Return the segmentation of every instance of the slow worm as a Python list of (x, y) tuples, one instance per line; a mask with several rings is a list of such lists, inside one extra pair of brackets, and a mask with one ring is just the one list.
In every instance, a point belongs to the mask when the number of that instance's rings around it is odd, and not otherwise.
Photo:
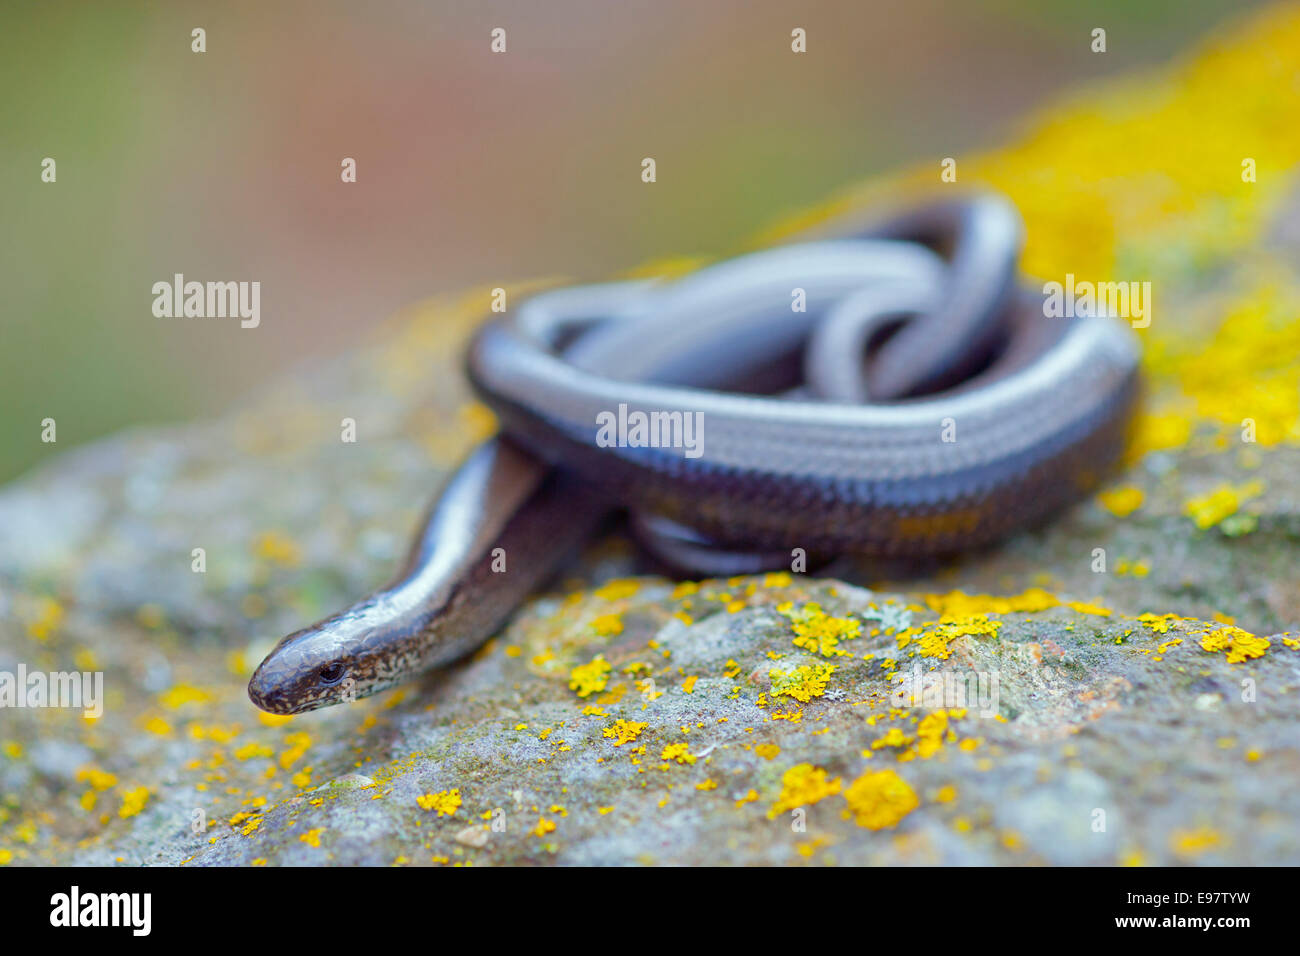
[(471, 345), (467, 362), (471, 383), (502, 421), (502, 434), (472, 453), (436, 501), (394, 583), (335, 615), (284, 638), (260, 665), (249, 683), (250, 699), (269, 712), (296, 713), (373, 694), (479, 647), (615, 509), (626, 508), (649, 550), (687, 573), (715, 574), (790, 565), (791, 553), (911, 556), (953, 553), (984, 546), (1043, 519), (1093, 489), (1119, 456), (1138, 391), (1138, 351), (1131, 331), (1109, 318), (1047, 319), (1039, 299), (1015, 284), (1022, 229), (1015, 210), (998, 197), (982, 196), (914, 210), (854, 237), (780, 247), (719, 264), (672, 283), (628, 282), (555, 290), (532, 298), (511, 318), (486, 324)]

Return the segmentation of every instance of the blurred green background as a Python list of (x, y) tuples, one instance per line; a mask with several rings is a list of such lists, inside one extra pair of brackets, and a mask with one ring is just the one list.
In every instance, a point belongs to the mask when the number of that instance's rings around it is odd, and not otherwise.
[[(724, 254), (767, 224), (875, 172), (992, 146), (1014, 131), (1017, 118), (1065, 87), (1167, 59), (1251, 4), (1240, 0), (899, 0), (679, 0), (456, 2), (18, 3), (0, 3), (0, 284), (0, 480), (8, 479), (62, 449), (131, 424), (175, 421), (212, 414), (291, 364), (349, 347), (401, 306), (434, 293), (543, 275), (593, 279), (660, 257)], [(177, 272), (197, 280), (261, 281), (261, 327), (245, 331), (236, 320), (170, 321), (153, 317), (151, 285)], [(500, 25), (509, 33), (506, 55), (489, 52), (489, 31)], [(639, 162), (647, 155), (658, 161), (658, 183), (642, 185)], [(58, 420), (58, 446), (40, 443), (40, 421)], [(359, 183), (340, 183), (340, 160), (357, 159)], [(790, 30), (807, 29), (808, 54), (790, 53)], [(40, 182), (41, 160), (57, 160), (57, 184)], [(1108, 32), (1108, 52), (1090, 52), (1090, 30)], [(191, 29), (207, 30), (207, 53), (191, 53)]]

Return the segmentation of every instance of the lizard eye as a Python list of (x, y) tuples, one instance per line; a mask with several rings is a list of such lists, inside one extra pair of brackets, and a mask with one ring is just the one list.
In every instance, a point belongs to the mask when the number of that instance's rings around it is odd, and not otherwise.
[(327, 685), (336, 683), (343, 678), (345, 670), (344, 665), (340, 662), (335, 661), (328, 664), (320, 668), (318, 675), (320, 682)]

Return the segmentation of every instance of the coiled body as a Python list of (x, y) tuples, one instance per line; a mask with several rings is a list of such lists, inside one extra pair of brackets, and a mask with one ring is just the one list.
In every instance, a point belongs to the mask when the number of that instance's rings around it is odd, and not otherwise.
[[(911, 212), (859, 237), (776, 249), (716, 266), (673, 284), (625, 283), (561, 290), (528, 301), (513, 320), (488, 324), (475, 339), (466, 362), (473, 386), (500, 416), (504, 435), (478, 451), (448, 487), (395, 583), (357, 606), (283, 640), (249, 683), (253, 701), (270, 710), (294, 713), (378, 690), (476, 647), (616, 506), (631, 509), (647, 547), (678, 568), (702, 574), (788, 565), (790, 553), (943, 554), (985, 545), (1052, 513), (1094, 487), (1119, 455), (1138, 388), (1136, 344), (1127, 328), (1106, 318), (1048, 319), (1038, 301), (1014, 285), (1020, 235), (1015, 211), (993, 198)], [(505, 556), (505, 571), (488, 569), (494, 551)]]

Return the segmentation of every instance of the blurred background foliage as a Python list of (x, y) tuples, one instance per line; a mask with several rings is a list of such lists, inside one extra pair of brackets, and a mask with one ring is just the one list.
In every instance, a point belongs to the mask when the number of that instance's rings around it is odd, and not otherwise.
[[(21, 3), (0, 4), (0, 276), (5, 298), (0, 315), (0, 481), (62, 449), (131, 424), (182, 420), (214, 413), (290, 364), (349, 347), (404, 304), (440, 292), (543, 275), (595, 279), (657, 258), (725, 255), (764, 226), (823, 198), (841, 185), (899, 166), (989, 148), (1015, 131), (1018, 117), (1067, 86), (1163, 61), (1254, 4), (1238, 0), (898, 0), (682, 0), (441, 2)], [(177, 273), (199, 280), (256, 280), (262, 282), (262, 327), (244, 331), (235, 320), (172, 322), (152, 316), (150, 286)], [(40, 420), (58, 420), (58, 446), (40, 444)], [(508, 30), (508, 54), (489, 53), (489, 30)], [(809, 53), (790, 54), (790, 30), (807, 29)], [(359, 183), (340, 183), (340, 160), (357, 159)], [(640, 160), (657, 159), (658, 183), (640, 183)], [(41, 159), (57, 160), (58, 184), (40, 182)], [(1090, 52), (1090, 30), (1107, 29), (1108, 52)], [(190, 30), (207, 30), (207, 53), (190, 52)]]

